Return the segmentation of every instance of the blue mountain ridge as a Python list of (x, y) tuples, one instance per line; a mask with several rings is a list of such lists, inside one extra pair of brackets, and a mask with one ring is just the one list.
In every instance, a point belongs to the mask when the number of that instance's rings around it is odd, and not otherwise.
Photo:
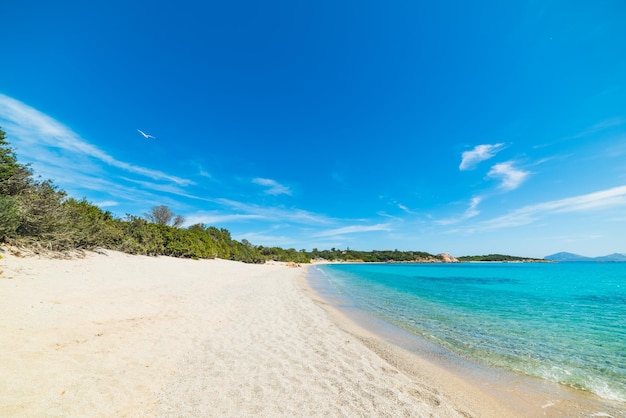
[(545, 255), (544, 259), (549, 260), (567, 262), (584, 262), (582, 261), (591, 262), (626, 262), (626, 254), (615, 253), (608, 255), (596, 257), (588, 257), (572, 253), (566, 252), (561, 252), (546, 256)]

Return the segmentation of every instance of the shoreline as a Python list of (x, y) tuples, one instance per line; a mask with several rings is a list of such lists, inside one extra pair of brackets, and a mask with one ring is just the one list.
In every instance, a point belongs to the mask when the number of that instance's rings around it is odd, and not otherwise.
[[(537, 377), (525, 375), (472, 362), (463, 358), (436, 344), (376, 317), (357, 308), (345, 297), (337, 294), (331, 286), (310, 270), (316, 267), (312, 265), (302, 286), (328, 313), (331, 318), (340, 328), (360, 339), (373, 351), (389, 362), (397, 364), (402, 371), (417, 378), (424, 379), (424, 370), (429, 370), (426, 376), (433, 379), (431, 384), (439, 389), (450, 386), (450, 382), (455, 381), (454, 390), (474, 394), (470, 397), (486, 397), (486, 404), (493, 402), (517, 416), (529, 417), (544, 416), (550, 417), (565, 416), (600, 416), (613, 417), (624, 416), (626, 404), (601, 398), (592, 393), (545, 380)], [(486, 416), (493, 416), (489, 412)]]
[(161, 257), (136, 256), (110, 251), (86, 254), (83, 258), (64, 260), (35, 257), (20, 257), (0, 250), (0, 293), (5, 298), (0, 307), (0, 350), (4, 355), (0, 367), (0, 415), (16, 417), (47, 416), (141, 417), (258, 416), (426, 416), (449, 417), (490, 416), (463, 409), (432, 387), (410, 378), (351, 335), (339, 329), (297, 283), (305, 278), (305, 269), (290, 267), (283, 263), (252, 265), (222, 260), (190, 260)]
[(508, 417), (529, 416), (500, 401), (488, 388), (465, 381), (454, 373), (439, 367), (434, 359), (424, 359), (359, 327), (308, 286), (309, 265), (299, 268), (282, 263), (253, 265), (223, 260), (194, 260), (130, 255), (112, 251), (88, 252), (83, 258), (61, 259), (16, 256), (0, 249), (0, 295), (0, 350), (4, 354), (0, 367), (0, 415), (20, 417), (41, 416), (149, 417), (244, 416), (383, 416)]

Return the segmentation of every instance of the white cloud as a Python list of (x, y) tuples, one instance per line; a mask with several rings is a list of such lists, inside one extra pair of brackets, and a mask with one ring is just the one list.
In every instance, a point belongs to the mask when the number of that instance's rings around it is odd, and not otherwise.
[(378, 231), (389, 231), (389, 224), (378, 224), (376, 225), (371, 225), (367, 226), (361, 225), (357, 225), (349, 226), (323, 231), (313, 235), (316, 237), (321, 237), (339, 235), (355, 233), (367, 232)]
[(489, 177), (502, 179), (501, 180), (500, 188), (507, 190), (513, 190), (519, 187), (523, 183), (530, 173), (529, 172), (514, 168), (512, 162), (505, 162), (494, 165), (491, 169), (488, 174)]
[(182, 188), (174, 184), (164, 184), (156, 183), (148, 181), (138, 180), (125, 177), (120, 177), (120, 179), (130, 183), (140, 185), (144, 189), (148, 189), (152, 191), (163, 192), (170, 194), (176, 195), (193, 199), (200, 200), (212, 201), (211, 199), (207, 199), (188, 193)]
[[(130, 164), (116, 159), (85, 140), (69, 128), (45, 114), (19, 101), (0, 93), (0, 123), (9, 137), (18, 139), (20, 144), (18, 155), (48, 166), (64, 167), (67, 171), (76, 165), (77, 156), (88, 157), (128, 172), (141, 175), (156, 180), (164, 180), (173, 182), (181, 186), (193, 184), (190, 180), (170, 175), (160, 171)], [(61, 153), (52, 151), (61, 149)], [(84, 160), (81, 164), (87, 164)]]
[(402, 210), (403, 211), (408, 214), (414, 215), (417, 213), (411, 210), (406, 206), (402, 204), (398, 203), (397, 204), (398, 208)]
[(473, 217), (478, 215), (480, 212), (476, 209), (483, 199), (483, 198), (479, 196), (474, 196), (471, 201), (468, 210), (465, 212), (470, 216), (468, 217)]
[(619, 206), (626, 206), (626, 185), (588, 194), (526, 206), (516, 210), (506, 215), (485, 222), (481, 228), (499, 228), (517, 226), (529, 224), (540, 218), (544, 217), (551, 214), (588, 211)]
[(496, 144), (489, 144), (477, 145), (473, 150), (462, 152), (462, 160), (458, 169), (462, 171), (473, 169), (481, 162), (494, 157), (497, 152), (502, 148), (504, 144), (500, 143)]
[(211, 199), (213, 201), (231, 209), (244, 213), (256, 215), (264, 219), (275, 221), (278, 220), (288, 222), (293, 222), (308, 225), (330, 224), (332, 221), (328, 218), (314, 213), (299, 209), (276, 207), (264, 207), (257, 205), (240, 202), (224, 198)]
[(197, 174), (202, 177), (210, 179), (214, 179), (211, 173), (207, 170), (204, 167), (200, 162), (194, 161), (190, 161), (190, 163), (189, 164), (197, 170)]
[(110, 207), (117, 206), (119, 203), (115, 201), (109, 200), (105, 201), (95, 202), (95, 205), (102, 208), (106, 207)]
[(575, 139), (589, 136), (608, 129), (621, 126), (626, 124), (626, 119), (619, 117), (614, 118), (602, 121), (590, 127), (579, 133), (568, 138), (569, 139)]
[(379, 216), (388, 218), (393, 219), (398, 221), (402, 221), (403, 219), (399, 217), (395, 216), (393, 216), (383, 211), (378, 211), (380, 212), (375, 213)]
[(226, 214), (215, 211), (210, 212), (203, 212), (185, 216), (185, 226), (189, 226), (201, 223), (202, 224), (213, 225), (217, 224), (230, 223), (263, 219), (263, 217), (259, 215), (249, 214)]
[(456, 218), (452, 218), (444, 219), (437, 221), (438, 224), (445, 225), (449, 225), (457, 223), (474, 217), (479, 215), (480, 211), (477, 209), (478, 205), (483, 201), (483, 197), (479, 196), (474, 196), (471, 200), (465, 212), (460, 216)]
[(256, 184), (267, 187), (269, 188), (264, 193), (271, 195), (279, 195), (281, 194), (292, 195), (291, 191), (288, 187), (281, 184), (271, 179), (260, 178), (256, 178), (251, 181)]

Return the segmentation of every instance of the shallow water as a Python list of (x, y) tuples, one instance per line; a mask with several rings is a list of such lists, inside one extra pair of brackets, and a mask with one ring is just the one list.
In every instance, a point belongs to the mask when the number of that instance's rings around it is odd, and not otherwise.
[(359, 309), (444, 347), (470, 361), (541, 378), (592, 392), (605, 399), (626, 402), (626, 263), (463, 263), (459, 264), (336, 264), (317, 267), (325, 276), (333, 291)]

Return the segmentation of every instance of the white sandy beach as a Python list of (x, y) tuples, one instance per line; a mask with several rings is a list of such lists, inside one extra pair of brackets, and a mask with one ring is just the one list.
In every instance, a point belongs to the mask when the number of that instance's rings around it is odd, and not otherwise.
[[(136, 417), (281, 416), (368, 416), (501, 417), (526, 415), (497, 401), (493, 396), (432, 365), (370, 337), (363, 331), (351, 333), (349, 326), (308, 288), (304, 280), (305, 268), (292, 268), (283, 264), (249, 265), (221, 260), (189, 260), (135, 256), (109, 251), (68, 260), (16, 256), (4, 250), (0, 262), (0, 416), (25, 417), (76, 416)], [(411, 362), (411, 374), (401, 364)]]

